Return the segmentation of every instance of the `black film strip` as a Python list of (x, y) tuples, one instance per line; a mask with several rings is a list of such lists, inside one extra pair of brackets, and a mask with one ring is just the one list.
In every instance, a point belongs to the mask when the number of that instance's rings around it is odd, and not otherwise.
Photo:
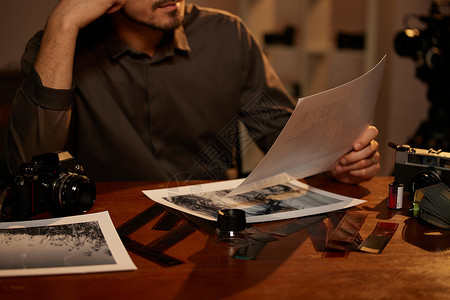
[[(190, 235), (197, 230), (187, 220), (178, 224), (181, 219), (178, 215), (173, 214), (168, 217), (168, 213), (165, 207), (159, 204), (154, 204), (128, 221), (121, 225), (116, 229), (127, 250), (162, 266), (168, 267), (180, 264), (185, 262), (163, 253), (165, 251)], [(169, 231), (164, 235), (146, 245), (140, 243), (131, 239), (129, 236), (162, 214), (165, 213), (158, 223), (160, 228), (164, 228)]]

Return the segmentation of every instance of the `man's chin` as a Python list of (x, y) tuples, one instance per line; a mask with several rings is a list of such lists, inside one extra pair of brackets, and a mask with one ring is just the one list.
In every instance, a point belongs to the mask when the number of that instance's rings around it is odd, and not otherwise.
[(179, 21), (176, 21), (172, 22), (160, 23), (148, 24), (147, 26), (153, 29), (165, 32), (169, 32), (174, 30), (180, 26), (183, 23)]
[(179, 27), (182, 23), (183, 19), (183, 16), (178, 16), (168, 17), (167, 15), (163, 16), (156, 16), (150, 20), (146, 21), (140, 20), (128, 15), (123, 11), (121, 11), (126, 18), (136, 24), (150, 28), (156, 30), (166, 32), (172, 31)]

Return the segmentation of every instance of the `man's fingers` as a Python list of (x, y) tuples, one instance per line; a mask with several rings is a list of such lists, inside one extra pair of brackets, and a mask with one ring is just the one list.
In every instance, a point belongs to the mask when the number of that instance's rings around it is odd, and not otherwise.
[(364, 148), (365, 147), (373, 140), (377, 137), (379, 132), (377, 128), (373, 126), (368, 126), (367, 130), (362, 134), (354, 144), (353, 147), (355, 151), (358, 151)]
[(354, 164), (354, 163), (371, 157), (377, 153), (379, 145), (377, 141), (373, 140), (366, 147), (361, 150), (357, 151), (353, 151), (347, 154), (341, 158), (340, 163), (343, 166), (348, 166)]

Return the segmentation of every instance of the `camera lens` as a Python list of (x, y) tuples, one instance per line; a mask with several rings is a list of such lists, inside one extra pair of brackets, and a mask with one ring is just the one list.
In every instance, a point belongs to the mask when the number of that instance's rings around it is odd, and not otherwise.
[(94, 182), (85, 176), (73, 173), (66, 174), (61, 174), (55, 184), (53, 190), (53, 203), (60, 206), (60, 210), (67, 215), (84, 213), (92, 207), (95, 201), (96, 195), (96, 188)]
[(425, 187), (440, 183), (442, 180), (440, 172), (437, 169), (433, 168), (428, 168), (419, 172), (412, 177), (411, 182), (411, 189), (413, 193), (417, 190)]
[(397, 34), (394, 41), (394, 46), (396, 51), (400, 56), (404, 56), (408, 57), (417, 58), (417, 51), (422, 50), (422, 43), (419, 30), (408, 29)]

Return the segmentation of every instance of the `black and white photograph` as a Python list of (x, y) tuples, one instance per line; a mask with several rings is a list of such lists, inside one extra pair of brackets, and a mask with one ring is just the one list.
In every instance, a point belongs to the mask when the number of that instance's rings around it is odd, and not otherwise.
[(99, 224), (95, 221), (79, 223), (49, 226), (43, 226), (24, 228), (0, 229), (0, 269), (16, 269), (78, 266), (108, 264), (115, 264), (115, 261), (101, 230)]
[(242, 179), (226, 181), (174, 188), (143, 191), (147, 196), (154, 201), (177, 210), (210, 220), (216, 220), (218, 211), (224, 209), (243, 209), (246, 213), (246, 218), (248, 223), (279, 220), (311, 215), (340, 209), (356, 205), (365, 201), (335, 194), (311, 187), (299, 181), (292, 181), (229, 197), (230, 192), (241, 183)]
[(110, 218), (107, 212), (98, 213), (67, 217), (29, 221), (0, 223), (0, 276), (18, 276), (97, 272), (128, 270), (136, 269), (119, 238)]

